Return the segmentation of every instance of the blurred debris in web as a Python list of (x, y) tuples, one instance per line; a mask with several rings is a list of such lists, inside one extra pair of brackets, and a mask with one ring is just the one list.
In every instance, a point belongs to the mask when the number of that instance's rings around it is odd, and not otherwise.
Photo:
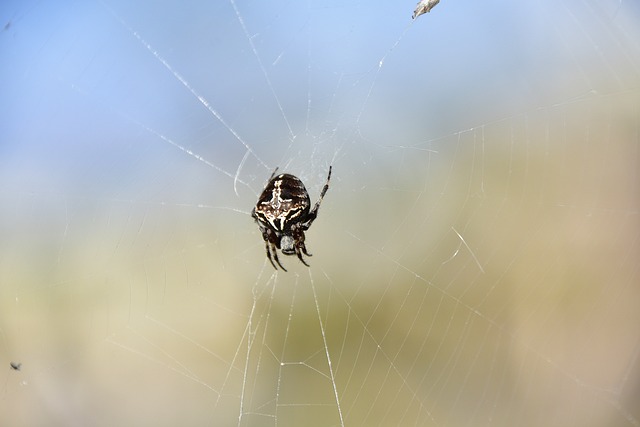
[(430, 12), (430, 10), (438, 4), (440, 0), (421, 0), (417, 5), (412, 16), (412, 19), (415, 19), (421, 15)]

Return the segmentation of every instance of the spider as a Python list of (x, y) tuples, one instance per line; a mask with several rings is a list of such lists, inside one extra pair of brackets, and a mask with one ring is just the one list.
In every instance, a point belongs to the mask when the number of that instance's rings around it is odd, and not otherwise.
[(276, 263), (282, 270), (287, 271), (279, 261), (277, 250), (279, 249), (286, 255), (296, 254), (298, 258), (304, 265), (309, 266), (302, 255), (311, 256), (306, 249), (304, 232), (308, 230), (316, 217), (321, 203), (328, 189), (332, 170), (330, 165), (326, 182), (315, 205), (310, 209), (310, 197), (302, 181), (294, 175), (288, 174), (281, 174), (274, 176), (279, 168), (275, 169), (251, 213), (259, 227), (266, 245), (267, 257), (277, 271)]

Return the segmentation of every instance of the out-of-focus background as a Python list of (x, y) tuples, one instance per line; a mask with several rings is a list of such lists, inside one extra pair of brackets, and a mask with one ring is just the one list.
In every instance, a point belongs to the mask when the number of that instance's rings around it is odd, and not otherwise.
[[(0, 373), (0, 426), (214, 425), (219, 426), (639, 426), (640, 398), (640, 5), (626, 0), (572, 0), (525, 2), (443, 0), (429, 13), (411, 21), (415, 1), (212, 2), (28, 1), (4, 1), (0, 7)], [(301, 177), (315, 202), (331, 164), (334, 172), (317, 220), (307, 234), (310, 269), (293, 257), (280, 257), (288, 272), (275, 271), (266, 259), (263, 240), (249, 214), (274, 167)]]

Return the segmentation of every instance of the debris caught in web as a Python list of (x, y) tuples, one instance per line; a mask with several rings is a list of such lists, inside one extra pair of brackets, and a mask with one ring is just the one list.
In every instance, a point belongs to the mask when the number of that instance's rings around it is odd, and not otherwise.
[(412, 19), (415, 19), (421, 15), (430, 12), (430, 10), (438, 4), (440, 0), (420, 0), (416, 7), (412, 16)]
[(21, 369), (22, 364), (21, 363), (11, 362), (10, 361), (10, 365), (11, 369), (18, 371), (22, 370)]

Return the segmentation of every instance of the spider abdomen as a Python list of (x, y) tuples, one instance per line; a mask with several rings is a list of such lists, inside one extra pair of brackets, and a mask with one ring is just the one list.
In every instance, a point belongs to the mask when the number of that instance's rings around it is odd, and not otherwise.
[(272, 226), (275, 231), (285, 233), (289, 231), (298, 218), (302, 218), (308, 214), (310, 205), (310, 198), (304, 185), (300, 179), (290, 174), (282, 174), (273, 178), (268, 184), (260, 196), (255, 210), (256, 214)]

